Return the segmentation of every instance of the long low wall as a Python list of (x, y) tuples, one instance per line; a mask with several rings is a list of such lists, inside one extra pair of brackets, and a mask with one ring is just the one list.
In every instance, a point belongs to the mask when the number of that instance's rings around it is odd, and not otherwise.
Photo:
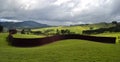
[(34, 46), (38, 46), (50, 43), (60, 40), (71, 39), (76, 39), (87, 40), (99, 42), (108, 43), (113, 43), (113, 45), (116, 41), (116, 38), (114, 37), (101, 37), (89, 36), (81, 35), (77, 35), (73, 34), (75, 35), (58, 35), (44, 38), (37, 38), (27, 39), (23, 38), (25, 39), (21, 38), (14, 38), (11, 36), (9, 36), (9, 40), (11, 45), (15, 46), (26, 47)]

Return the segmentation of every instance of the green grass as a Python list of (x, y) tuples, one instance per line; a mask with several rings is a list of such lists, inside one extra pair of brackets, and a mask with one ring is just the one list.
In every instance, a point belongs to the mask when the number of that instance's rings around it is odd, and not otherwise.
[(8, 34), (9, 33), (0, 33), (0, 47), (4, 47), (2, 46), (6, 47), (8, 44), (7, 43), (7, 39), (6, 41)]
[(120, 45), (116, 44), (108, 44), (104, 43), (94, 42), (83, 40), (71, 40), (73, 39), (68, 40), (64, 40), (57, 42), (56, 42), (42, 46), (34, 47), (25, 48), (19, 47), (13, 47), (7, 44), (9, 43), (6, 42), (6, 38), (8, 34), (5, 33), (1, 34), (0, 32), (0, 62), (119, 62), (120, 60)]
[(86, 27), (76, 26), (60, 26), (56, 27), (52, 27), (46, 28), (42, 28), (38, 29), (40, 28), (31, 30), (34, 31), (40, 31), (44, 32), (46, 30), (50, 29), (54, 30), (49, 33), (56, 33), (57, 28), (58, 29), (60, 30), (64, 30), (68, 29), (72, 32), (74, 32), (78, 34), (82, 34), (83, 29), (84, 30), (88, 30), (90, 28)]
[(95, 34), (95, 36), (99, 36), (110, 37), (116, 37), (120, 36), (120, 32), (109, 32), (107, 33)]
[(62, 26), (54, 27), (42, 28), (32, 29), (32, 31), (40, 31), (44, 32), (46, 30), (50, 29), (54, 30), (48, 33), (56, 33), (56, 31), (57, 29), (62, 30), (68, 29), (72, 32), (75, 32), (77, 34), (82, 34), (82, 31), (85, 30), (90, 30), (90, 29), (92, 26), (93, 30), (101, 28), (107, 28), (115, 26), (114, 24), (110, 23), (107, 24), (103, 23), (99, 23), (95, 24), (92, 24), (80, 26)]
[(112, 27), (117, 25), (110, 23), (105, 24), (107, 23), (97, 23), (95, 24), (91, 24), (83, 26), (81, 27), (89, 27), (87, 28), (93, 27), (93, 29), (106, 28)]
[(37, 35), (27, 34), (16, 34), (12, 36), (15, 38), (42, 38), (47, 37), (42, 35)]
[(106, 33), (96, 34), (92, 36), (96, 36), (107, 37), (116, 37), (116, 44), (120, 44), (120, 32), (107, 32), (109, 33)]

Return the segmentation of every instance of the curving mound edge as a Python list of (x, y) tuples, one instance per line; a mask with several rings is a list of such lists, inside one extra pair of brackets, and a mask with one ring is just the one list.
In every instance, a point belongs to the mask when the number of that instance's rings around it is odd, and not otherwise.
[(61, 40), (72, 39), (76, 39), (87, 40), (99, 42), (107, 43), (111, 43), (115, 44), (116, 40), (116, 38), (114, 37), (102, 37), (88, 36), (75, 34), (72, 34), (68, 35), (57, 35), (49, 37), (41, 38), (33, 38), (29, 39), (25, 38), (15, 38), (11, 35), (8, 36), (9, 44), (13, 46), (26, 47), (38, 46), (50, 43), (55, 42)]

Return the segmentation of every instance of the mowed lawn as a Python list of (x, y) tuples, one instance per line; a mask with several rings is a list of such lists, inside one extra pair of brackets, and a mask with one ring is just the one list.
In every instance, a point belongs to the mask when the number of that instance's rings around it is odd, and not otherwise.
[(21, 47), (14, 47), (7, 44), (6, 38), (8, 34), (5, 33), (1, 34), (0, 32), (0, 62), (120, 62), (120, 45), (118, 44), (111, 44), (95, 42), (90, 41), (73, 39), (67, 40), (63, 40), (49, 44), (41, 46), (35, 47), (29, 47), (25, 48)]

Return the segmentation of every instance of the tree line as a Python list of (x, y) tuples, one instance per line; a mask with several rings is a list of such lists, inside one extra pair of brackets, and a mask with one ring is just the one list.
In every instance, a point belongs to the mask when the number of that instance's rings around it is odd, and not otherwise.
[(107, 32), (120, 32), (120, 24), (114, 21), (114, 22), (111, 23), (116, 24), (116, 26), (108, 28), (102, 28), (94, 30), (87, 30), (83, 31), (83, 34), (97, 34)]
[(3, 30), (3, 26), (1, 24), (0, 26), (0, 32), (4, 31)]

